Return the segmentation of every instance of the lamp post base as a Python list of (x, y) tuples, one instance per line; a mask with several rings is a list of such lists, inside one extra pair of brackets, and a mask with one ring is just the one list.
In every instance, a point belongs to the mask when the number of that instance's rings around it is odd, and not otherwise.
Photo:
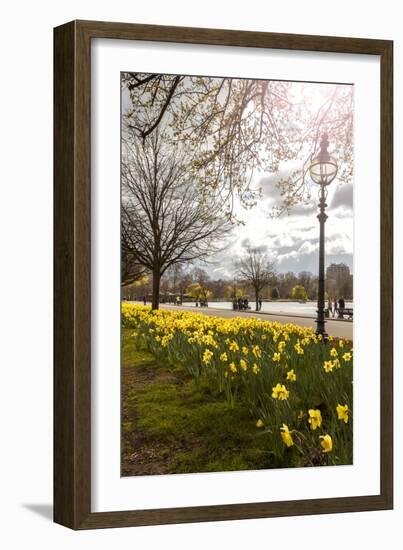
[(322, 318), (322, 315), (316, 319), (316, 321), (317, 327), (315, 332), (316, 336), (321, 336), (324, 341), (327, 342), (328, 340), (328, 334), (325, 329), (325, 325), (326, 321)]
[(317, 329), (315, 332), (316, 336), (321, 336), (323, 341), (326, 343), (328, 342), (329, 334), (325, 332), (319, 332)]

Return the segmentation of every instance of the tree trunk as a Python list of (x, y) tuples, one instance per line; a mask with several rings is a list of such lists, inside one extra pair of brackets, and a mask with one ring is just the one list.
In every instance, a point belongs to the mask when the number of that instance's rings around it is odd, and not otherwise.
[(159, 267), (155, 267), (153, 271), (152, 292), (152, 309), (155, 310), (159, 309), (160, 293), (160, 282), (161, 276)]

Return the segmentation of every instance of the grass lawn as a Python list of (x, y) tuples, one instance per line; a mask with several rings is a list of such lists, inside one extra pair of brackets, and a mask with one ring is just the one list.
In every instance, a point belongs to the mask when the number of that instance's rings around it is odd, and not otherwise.
[(136, 350), (130, 337), (131, 329), (122, 329), (122, 476), (257, 469), (276, 467), (268, 447), (266, 435), (255, 426), (257, 419), (252, 417), (247, 407), (239, 403), (231, 409), (222, 395), (212, 393), (211, 389), (202, 383), (196, 386), (194, 381), (183, 367), (161, 364), (148, 352)]

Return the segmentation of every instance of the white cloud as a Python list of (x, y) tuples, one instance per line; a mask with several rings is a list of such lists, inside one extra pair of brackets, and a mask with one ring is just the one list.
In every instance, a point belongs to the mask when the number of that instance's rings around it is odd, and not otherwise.
[[(234, 263), (244, 252), (246, 247), (263, 247), (276, 262), (276, 269), (280, 272), (295, 271), (310, 271), (317, 274), (318, 254), (319, 224), (316, 216), (317, 210), (317, 196), (312, 197), (311, 203), (306, 206), (297, 207), (295, 212), (291, 211), (289, 215), (284, 214), (278, 218), (271, 218), (269, 214), (271, 207), (281, 200), (273, 184), (278, 175), (257, 179), (257, 185), (262, 183), (262, 198), (252, 209), (248, 210), (243, 209), (238, 200), (235, 205), (236, 214), (243, 221), (245, 225), (234, 226), (233, 234), (224, 251), (220, 252), (214, 259), (214, 265), (207, 268), (212, 277), (232, 277), (234, 272)], [(326, 263), (345, 261), (352, 269), (353, 237), (353, 210), (341, 200), (337, 186), (329, 186), (328, 204), (339, 204), (334, 208), (328, 208), (328, 219), (325, 226), (325, 240)]]

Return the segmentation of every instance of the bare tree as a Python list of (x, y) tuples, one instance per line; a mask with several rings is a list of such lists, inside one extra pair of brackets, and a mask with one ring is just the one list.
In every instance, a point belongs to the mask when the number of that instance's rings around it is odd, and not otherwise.
[(145, 267), (138, 263), (132, 253), (127, 248), (126, 243), (124, 237), (122, 240), (122, 250), (121, 273), (121, 286), (125, 287), (129, 286), (143, 278), (147, 271)]
[(206, 258), (219, 250), (223, 239), (232, 227), (227, 218), (222, 215), (222, 204), (215, 193), (203, 193), (194, 181), (191, 160), (183, 153), (179, 155), (165, 145), (165, 138), (156, 131), (145, 141), (132, 136), (123, 141), (121, 181), (122, 179), (122, 243), (126, 250), (130, 252), (138, 264), (151, 271), (153, 276), (152, 309), (159, 309), (160, 279), (168, 268), (175, 265)]
[(255, 295), (256, 307), (257, 312), (259, 309), (259, 300), (262, 290), (270, 283), (274, 276), (274, 265), (262, 248), (252, 248), (247, 248), (245, 256), (237, 263), (238, 278), (252, 286)]

